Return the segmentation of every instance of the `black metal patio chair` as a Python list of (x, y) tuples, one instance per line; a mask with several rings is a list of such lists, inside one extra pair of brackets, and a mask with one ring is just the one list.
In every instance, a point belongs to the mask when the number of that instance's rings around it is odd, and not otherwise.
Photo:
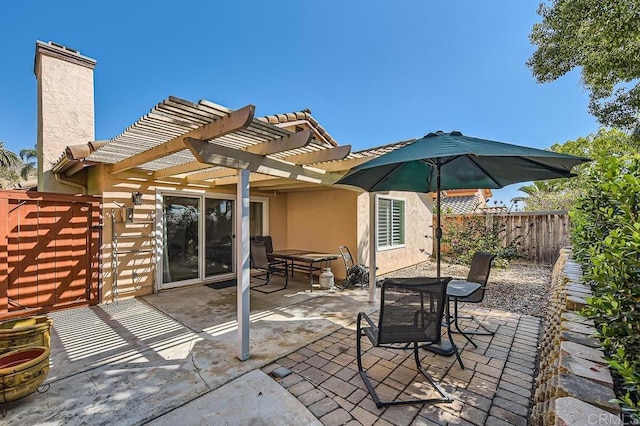
[[(454, 307), (453, 320), (455, 331), (462, 334), (466, 337), (469, 335), (494, 335), (496, 332), (489, 329), (472, 315), (464, 316), (459, 315), (458, 310), (458, 302), (467, 303), (479, 303), (483, 301), (485, 294), (492, 264), (492, 262), (496, 255), (484, 252), (475, 252), (472, 258), (468, 275), (465, 281), (480, 284), (480, 288), (467, 297), (453, 297)], [(479, 325), (485, 331), (477, 330), (461, 330), (458, 321), (460, 319), (470, 319)], [(454, 285), (464, 280), (451, 280), (450, 284)], [(474, 342), (467, 338), (473, 345), (477, 347)]]
[[(357, 339), (356, 346), (358, 371), (369, 392), (378, 408), (391, 405), (452, 402), (452, 400), (445, 391), (429, 374), (421, 365), (419, 349), (440, 343), (441, 339), (443, 314), (446, 301), (446, 287), (451, 278), (433, 278), (420, 277), (416, 278), (389, 278), (382, 283), (379, 317), (377, 325), (365, 312), (360, 312), (357, 317)], [(381, 401), (372, 383), (363, 368), (362, 361), (362, 347), (361, 340), (365, 335), (374, 347), (402, 350), (413, 350), (416, 366), (419, 372), (429, 381), (439, 396), (434, 398), (398, 399), (391, 401)]]
[(265, 245), (267, 250), (267, 256), (269, 261), (273, 261), (274, 259), (272, 254), (273, 252), (273, 241), (271, 236), (270, 235), (266, 235), (264, 236), (253, 236), (249, 239), (252, 241), (259, 241), (264, 242)]
[[(266, 294), (285, 289), (288, 284), (288, 263), (284, 260), (269, 260), (267, 249), (267, 247), (264, 241), (257, 241), (255, 240), (250, 243), (251, 250), (252, 268), (261, 270), (264, 273), (253, 277), (258, 278), (264, 277), (264, 282), (258, 285), (251, 286), (251, 289)], [(270, 284), (271, 277), (275, 274), (284, 276), (284, 287), (267, 290), (260, 288)]]

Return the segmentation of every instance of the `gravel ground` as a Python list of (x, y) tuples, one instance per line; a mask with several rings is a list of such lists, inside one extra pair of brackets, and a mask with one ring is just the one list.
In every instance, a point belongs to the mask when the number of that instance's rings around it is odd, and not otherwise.
[[(507, 269), (493, 267), (491, 271), (484, 300), (480, 305), (484, 307), (498, 309), (519, 314), (528, 315), (545, 318), (549, 304), (549, 300), (551, 293), (551, 280), (552, 268), (548, 266), (520, 263), (512, 263)], [(380, 278), (391, 277), (436, 276), (436, 266), (434, 262), (425, 262), (418, 265), (386, 274)], [(464, 266), (441, 263), (441, 275), (457, 278), (465, 278), (468, 272), (468, 267)]]

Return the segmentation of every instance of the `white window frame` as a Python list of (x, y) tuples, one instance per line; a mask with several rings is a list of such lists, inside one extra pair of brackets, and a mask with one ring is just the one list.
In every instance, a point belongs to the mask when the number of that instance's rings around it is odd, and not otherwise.
[(269, 201), (270, 201), (268, 197), (258, 196), (250, 196), (250, 202), (262, 203), (263, 207), (262, 222), (263, 220), (263, 235), (269, 235)]
[[(377, 250), (380, 251), (402, 248), (406, 246), (406, 210), (407, 202), (406, 198), (386, 196), (376, 196), (376, 213), (375, 217), (376, 223), (376, 230), (375, 239)], [(380, 231), (379, 227), (381, 202), (382, 200), (391, 201), (390, 208), (391, 206), (391, 214), (393, 214), (393, 203), (402, 203), (401, 230), (402, 242), (397, 244), (393, 244), (393, 237), (390, 238), (389, 244), (381, 245), (380, 242)], [(391, 232), (393, 236), (393, 220), (391, 226)]]

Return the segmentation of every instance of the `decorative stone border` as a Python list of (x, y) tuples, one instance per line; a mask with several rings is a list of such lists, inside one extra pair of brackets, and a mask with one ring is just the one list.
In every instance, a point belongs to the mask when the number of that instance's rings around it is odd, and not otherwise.
[(608, 401), (616, 398), (613, 389), (613, 381), (599, 341), (595, 336), (594, 323), (577, 314), (586, 304), (586, 298), (592, 295), (591, 288), (583, 282), (581, 266), (572, 260), (571, 249), (563, 248), (553, 270), (551, 306), (545, 323), (546, 327), (540, 346), (539, 366), (531, 415), (531, 424), (536, 425), (610, 425), (621, 424), (619, 405)]

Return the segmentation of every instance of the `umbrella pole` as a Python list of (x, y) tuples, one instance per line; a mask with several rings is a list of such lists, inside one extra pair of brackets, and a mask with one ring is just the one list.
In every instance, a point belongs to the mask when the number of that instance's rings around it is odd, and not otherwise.
[(441, 276), (441, 256), (440, 252), (441, 248), (441, 240), (442, 234), (440, 213), (441, 207), (441, 168), (440, 164), (437, 164), (436, 171), (436, 187), (437, 191), (436, 204), (436, 251), (437, 273), (438, 280)]

